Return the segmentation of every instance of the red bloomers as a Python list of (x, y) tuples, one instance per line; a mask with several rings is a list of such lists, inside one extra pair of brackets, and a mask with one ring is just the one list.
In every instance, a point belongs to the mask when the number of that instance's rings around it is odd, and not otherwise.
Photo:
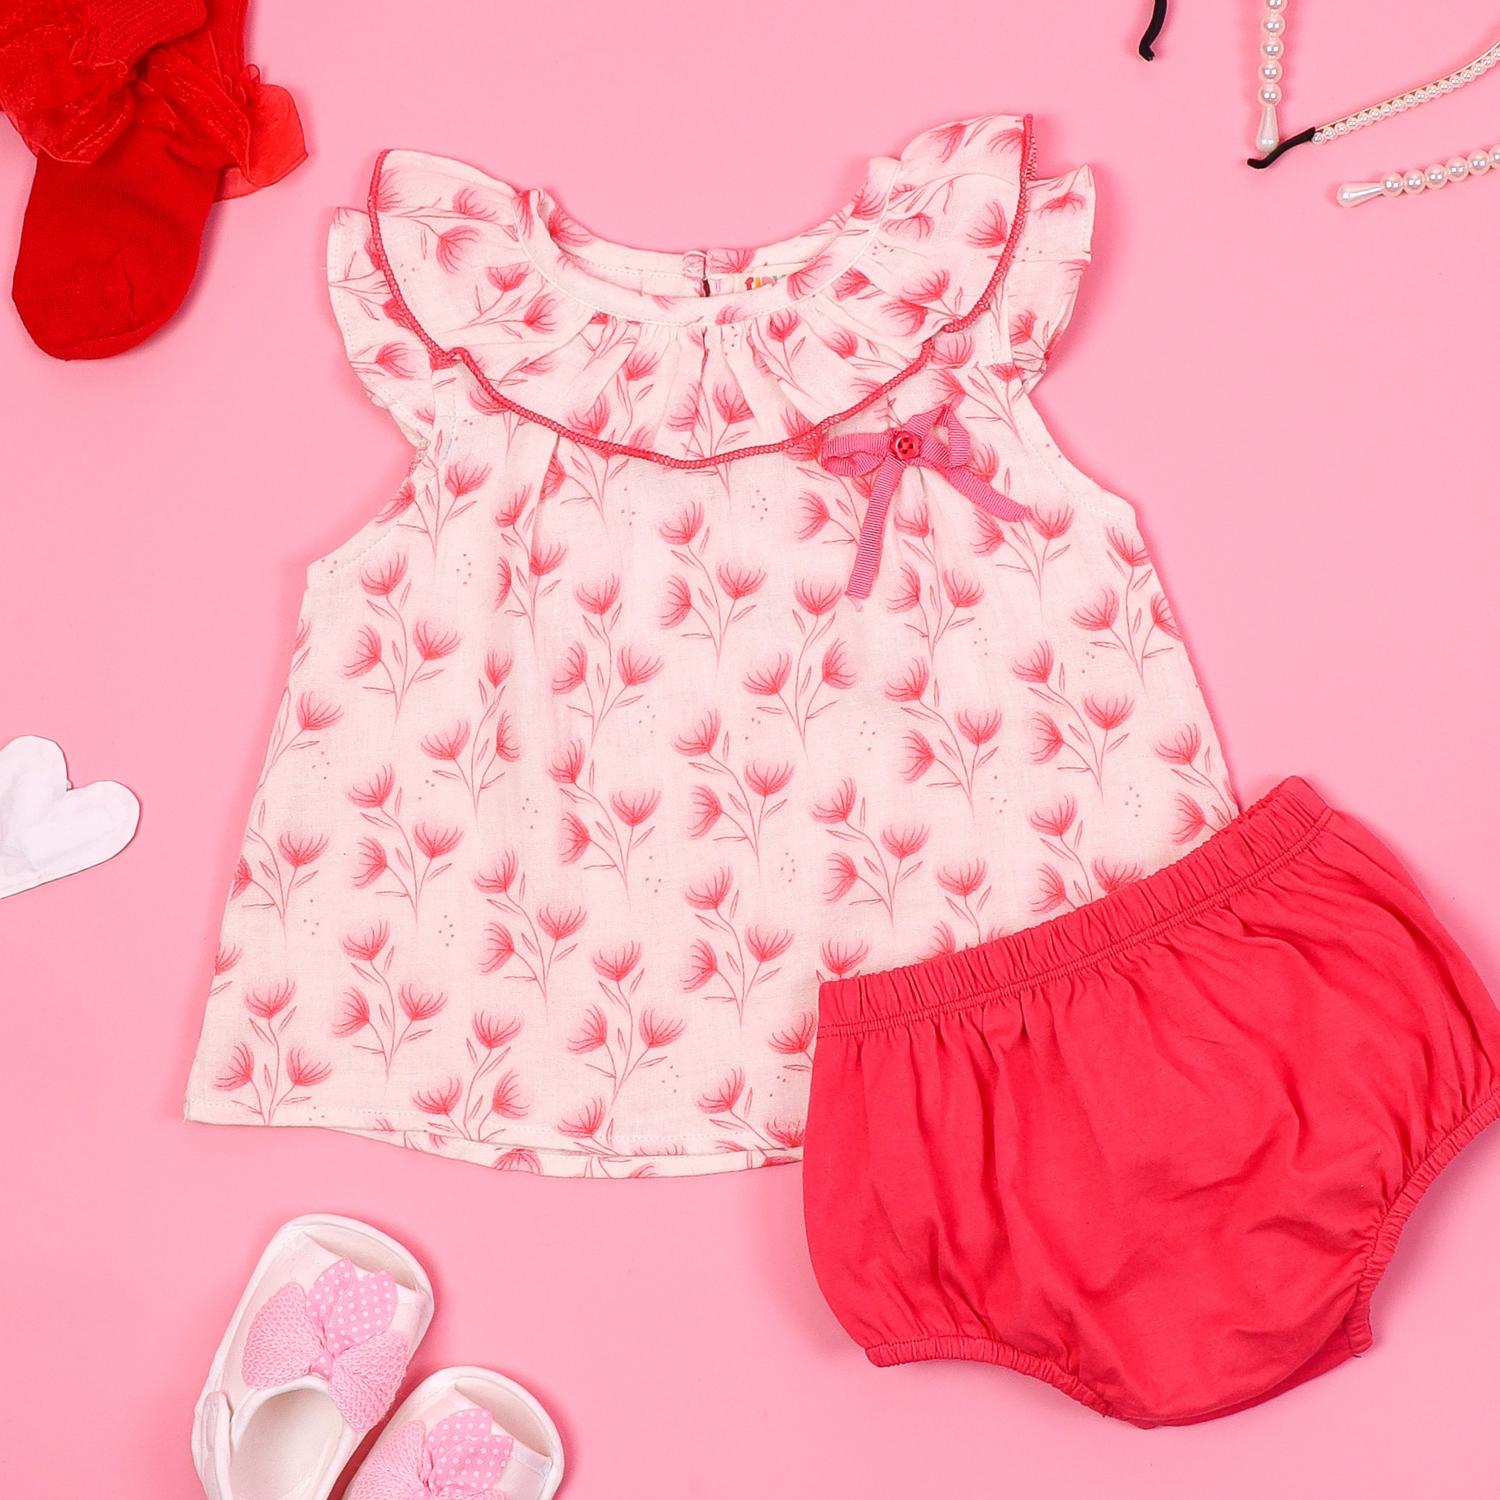
[(879, 1366), (932, 1358), (982, 1359), (1042, 1378), (1099, 1412), (1145, 1426), (1203, 1420), (1270, 1397), (1369, 1347), (1369, 1301), (1414, 1203), (1454, 1153), (1500, 1112), (1500, 1011), (1397, 860), (1367, 831), (1292, 779), (1175, 866), (1040, 927), (910, 968), (824, 985), (805, 1157), (806, 1226), (817, 1280), (843, 1325)]

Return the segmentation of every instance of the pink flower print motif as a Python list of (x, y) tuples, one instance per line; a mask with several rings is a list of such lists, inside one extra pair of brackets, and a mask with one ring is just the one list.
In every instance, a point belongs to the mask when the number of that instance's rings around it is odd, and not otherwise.
[(867, 830), (867, 806), (852, 778), (845, 778), (826, 799), (813, 805), (812, 816), (826, 827), (831, 835), (846, 846), (830, 855), (829, 884), (824, 897), (832, 903), (851, 899), (851, 904), (876, 904), (882, 907), (893, 924), (899, 888), (919, 871), (923, 862), (914, 858), (926, 846), (931, 829), (919, 824), (889, 824), (881, 829), (878, 839)]
[(810, 723), (835, 705), (838, 694), (854, 686), (857, 680), (846, 645), (840, 640), (827, 641), (835, 624), (837, 607), (844, 590), (834, 582), (801, 580), (795, 586), (792, 619), (800, 641), (795, 656), (785, 652), (746, 676), (742, 685), (750, 695), (770, 700), (764, 705), (769, 712), (784, 714), (792, 723), (805, 750)]
[(381, 524), (386, 524), (401, 517), (416, 501), (416, 490), (414, 482), (408, 477), (377, 515), (377, 521)]
[(520, 758), (511, 716), (502, 709), (505, 690), (514, 660), (493, 650), (487, 653), (478, 684), (479, 714), (473, 731), (467, 719), (460, 720), (446, 730), (422, 738), (421, 750), (437, 763), (433, 773), (441, 778), (460, 782), (469, 796), (477, 820), (481, 797), (503, 778), (507, 766)]
[(832, 284), (834, 295), (838, 300), (866, 297), (874, 291), (873, 284), (867, 276), (856, 268), (851, 268), (836, 278)]
[(998, 250), (1003, 249), (1009, 239), (1010, 225), (1003, 206), (999, 201), (991, 200), (971, 224), (965, 235), (967, 242), (985, 249)]
[(436, 1424), (429, 1435), (422, 1421), (408, 1422), (369, 1455), (348, 1492), (349, 1500), (504, 1500), (498, 1485), (514, 1446), (514, 1439), (498, 1430), (490, 1414), (475, 1407), (453, 1413)]
[[(1215, 770), (1212, 747), (1205, 746), (1201, 730), (1195, 725), (1186, 725), (1154, 747), (1156, 755), (1171, 767), (1174, 775), (1194, 789), (1207, 805), (1205, 810), (1194, 797), (1184, 794), (1178, 805), (1179, 818), (1178, 831), (1191, 828), (1186, 838), (1178, 838), (1177, 842), (1187, 842), (1198, 835), (1205, 826), (1216, 831), (1225, 827), (1235, 817), (1235, 803), (1222, 769)], [(1198, 808), (1198, 813), (1183, 814), (1184, 801)]]
[(874, 343), (867, 339), (863, 339), (848, 328), (837, 328), (818, 335), (822, 343), (839, 359), (855, 370), (870, 373), (879, 372), (874, 381), (877, 385), (889, 372), (889, 365), (879, 357)]
[[(1131, 663), (1143, 684), (1147, 661), (1170, 650), (1177, 637), (1164, 597), (1157, 593), (1147, 604), (1144, 600), (1155, 575), (1149, 557), (1140, 541), (1111, 526), (1106, 532), (1110, 561), (1121, 576), (1123, 593), (1106, 586), (1091, 601), (1074, 611), (1071, 619), (1081, 629), (1089, 633), (1098, 647), (1120, 651)], [(1159, 630), (1166, 639), (1163, 644), (1152, 645)], [(1170, 628), (1163, 630), (1160, 622), (1163, 618)]]
[(909, 616), (904, 623), (920, 640), (930, 661), (935, 664), (937, 649), (948, 632), (963, 629), (975, 621), (971, 611), (984, 597), (983, 583), (958, 568), (939, 566), (929, 514), (924, 503), (895, 509), (893, 521), (906, 560), (902, 565), (898, 585), (886, 602), (890, 612)]
[(373, 1004), (362, 988), (352, 987), (346, 992), (341, 1013), (332, 1030), (335, 1037), (348, 1038), (370, 1033), (371, 1041), (354, 1042), (355, 1049), (380, 1057), (388, 1079), (397, 1053), (406, 1043), (419, 1041), (429, 1035), (432, 1027), (425, 1025), (444, 1009), (447, 997), (404, 984), (397, 988), (390, 977), (396, 949), (390, 940), (390, 925), (382, 920), (366, 930), (346, 935), (341, 944), (361, 985), (379, 993)]
[(229, 1059), (215, 1076), (215, 1087), (224, 1091), (234, 1091), (250, 1085), (255, 1081), (257, 1065), (254, 1053), (244, 1042), (238, 1042), (232, 1050)]
[(257, 1042), (267, 1049), (269, 1060), (258, 1060), (254, 1049), (244, 1042), (236, 1043), (228, 1061), (214, 1079), (216, 1089), (235, 1095), (249, 1089), (249, 1098), (237, 1098), (233, 1101), (266, 1126), (273, 1124), (278, 1110), (307, 1103), (313, 1090), (333, 1074), (330, 1064), (311, 1058), (297, 1046), (285, 1047), (286, 1034), (296, 1014), (294, 981), (284, 980), (265, 989), (249, 989), (243, 997), (250, 1029)]
[(216, 996), (229, 988), (234, 981), (222, 978), (238, 965), (242, 956), (242, 950), (236, 946), (220, 944), (213, 963), (213, 982), (210, 992), (211, 997)]
[(903, 740), (902, 778), (911, 784), (922, 781), (937, 788), (958, 790), (963, 794), (973, 816), (973, 795), (977, 773), (993, 760), (998, 750), (997, 740), (1003, 721), (999, 710), (964, 709), (950, 718), (938, 708), (939, 694), (936, 679), (922, 659), (913, 659), (898, 676), (887, 682), (886, 697), (901, 706), (902, 711), (923, 725), (925, 730), (909, 730)]
[(1141, 878), (1144, 870), (1137, 864), (1101, 857), (1086, 861), (1082, 852), (1083, 828), (1075, 799), (1066, 796), (1053, 807), (1034, 811), (1028, 819), (1040, 835), (1049, 854), (1064, 867), (1065, 874), (1052, 864), (1044, 865), (1039, 872), (1039, 893), (1032, 903), (1032, 909), (1039, 914), (1047, 914), (1063, 907), (1076, 908), (1115, 891)]
[(326, 851), (329, 843), (327, 835), (283, 832), (273, 842), (266, 837), (258, 825), (264, 818), (265, 808), (263, 803), (257, 815), (257, 825), (247, 833), (247, 842), (253, 843), (259, 851), (254, 857), (253, 867), (246, 863), (250, 874), (248, 886), (253, 886), (260, 894), (257, 899), (243, 901), (247, 908), (274, 910), (284, 931), (293, 895), (315, 877), (317, 862)]
[(1174, 641), (1182, 640), (1170, 607), (1163, 594), (1157, 593), (1152, 596), (1150, 607), (1151, 617), (1155, 628)]
[(604, 1125), (607, 1111), (603, 1101), (595, 1098), (574, 1115), (564, 1119), (557, 1127), (560, 1134), (580, 1142), (588, 1142), (596, 1138)]
[[(779, 1147), (788, 1152), (800, 1151), (805, 1141), (806, 1124), (805, 1120), (773, 1118), (765, 1122), (764, 1131)], [(779, 1158), (779, 1160), (789, 1160), (792, 1158)], [(774, 1159), (768, 1158), (768, 1165)]]
[(566, 545), (560, 541), (544, 542), (536, 536), (537, 510), (529, 485), (514, 492), (494, 517), (506, 550), (497, 561), (498, 585), (495, 609), (525, 621), (534, 646), (538, 605), (561, 584), (559, 570), (567, 555)]
[(357, 889), (376, 887), (379, 894), (397, 895), (411, 906), (414, 923), (420, 920), (420, 901), (428, 884), (452, 868), (446, 857), (457, 848), (463, 837), (461, 829), (421, 822), (408, 827), (401, 817), (402, 791), (396, 786), (392, 767), (384, 766), (367, 781), (350, 789), (348, 796), (366, 822), (376, 828), (391, 845), (389, 853), (383, 840), (368, 836), (360, 840), (358, 864), (352, 881)]
[[(921, 333), (935, 313), (939, 322), (954, 320), (959, 310), (948, 301), (951, 285), (951, 275), (945, 268), (934, 268), (922, 274), (904, 288), (899, 295), (886, 300), (884, 310), (891, 324), (902, 333), (911, 336)], [(914, 231), (920, 227), (922, 232), (915, 237), (924, 238), (931, 232), (932, 220), (924, 212), (887, 222), (888, 232)]]
[[(555, 313), (550, 297), (538, 296), (535, 276), (527, 266), (511, 264), (485, 267), (484, 284), (475, 288), (476, 313), (464, 325), (469, 328), (495, 328), (508, 338), (523, 338), (540, 329)], [(490, 290), (497, 295), (489, 298)]]
[[(622, 834), (614, 827), (615, 853), (609, 857), (615, 862), (624, 884), (629, 886), (629, 862), (633, 850), (647, 839), (653, 830), (652, 826), (643, 827), (659, 808), (661, 797), (659, 788), (627, 793), (619, 791), (612, 793), (609, 800), (610, 809), (626, 831)], [(607, 832), (603, 826), (597, 825), (601, 834)]]
[(943, 921), (934, 925), (932, 939), (925, 958), (932, 959), (954, 954), (959, 951), (959, 943), (957, 935), (949, 922)]
[(782, 1066), (789, 1072), (811, 1071), (817, 1028), (817, 1018), (814, 1012), (804, 1010), (789, 1025), (773, 1033), (769, 1043), (772, 1051), (788, 1059)]
[(1144, 870), (1137, 864), (1097, 857), (1091, 864), (1094, 876), (1102, 894), (1108, 895), (1143, 878)]
[(935, 879), (945, 895), (946, 902), (957, 918), (973, 930), (975, 943), (985, 942), (986, 934), (981, 922), (981, 914), (991, 895), (987, 862), (980, 857), (937, 868)]
[(1065, 877), (1052, 866), (1045, 866), (1041, 875), (1041, 893), (1032, 904), (1033, 910), (1042, 913), (1053, 911), (1062, 905), (1077, 906), (1095, 900), (1097, 895), (1082, 848), (1084, 826), (1078, 815), (1078, 803), (1072, 796), (1064, 796), (1054, 806), (1033, 811), (1027, 819), (1041, 837), (1045, 851), (1070, 871)]
[(719, 662), (729, 631), (756, 610), (754, 598), (765, 582), (764, 570), (724, 560), (712, 564), (708, 553), (711, 530), (706, 524), (703, 503), (694, 500), (658, 527), (658, 532), (671, 550), (671, 556), (687, 574), (675, 573), (668, 578), (667, 595), (658, 620), (663, 630), (680, 630), (685, 639), (709, 641)]
[(466, 187), (454, 195), (450, 207), (439, 201), (418, 206), (403, 205), (398, 202), (376, 202), (375, 211), (398, 216), (419, 227), (418, 246), (423, 259), (433, 258), (441, 269), (451, 275), (463, 266), (471, 251), (482, 243), (478, 222), (495, 221), (496, 211), (478, 190)]
[(428, 1117), (426, 1131), (435, 1145), (455, 1140), (490, 1146), (501, 1145), (510, 1126), (530, 1113), (519, 1076), (513, 1069), (500, 1072), (523, 1025), (520, 1020), (478, 1011), (471, 1020), (471, 1034), (464, 1040), (468, 1063), (467, 1076), (455, 1076), (414, 1092), (411, 1103)]
[(587, 725), (586, 749), (591, 752), (602, 726), (614, 710), (634, 706), (643, 697), (639, 689), (659, 675), (664, 661), (630, 644), (615, 648), (611, 633), (619, 617), (619, 606), (599, 615), (584, 612), (584, 625), (600, 644), (598, 658), (591, 664), (589, 651), (582, 642), (574, 642), (556, 668), (550, 684), (555, 694), (575, 699), (568, 705)]
[[(1043, 866), (1039, 872), (1040, 894), (1032, 901), (1032, 910), (1039, 914), (1048, 914), (1062, 907), (1072, 905), (1064, 877), (1053, 866)], [(951, 947), (943, 951), (955, 951)]]
[(759, 592), (766, 579), (766, 570), (721, 562), (715, 569), (716, 576), (725, 596), (733, 606)]
[(737, 773), (730, 762), (729, 737), (716, 710), (704, 714), (693, 728), (673, 741), (678, 751), (688, 758), (692, 769), (719, 781), (723, 797), (712, 787), (699, 784), (692, 789), (693, 816), (688, 830), (694, 839), (713, 833), (715, 840), (747, 843), (759, 866), (762, 834), (766, 821), (787, 807), (783, 794), (793, 778), (794, 768), (790, 762), (749, 761)]
[(350, 359), (351, 367), (364, 379), (387, 377), (394, 380), (408, 381), (417, 378), (420, 373), (414, 352), (401, 342), (388, 342), (377, 346), (368, 346), (359, 357)]
[(1041, 764), (1056, 760), (1061, 769), (1089, 774), (1102, 795), (1106, 758), (1126, 742), (1129, 732), (1119, 732), (1134, 711), (1134, 701), (1126, 695), (1088, 694), (1079, 702), (1068, 696), (1065, 666), (1057, 662), (1052, 646), (1044, 641), (1021, 661), (1013, 665), (1013, 674), (1028, 685), (1030, 691), (1052, 711), (1037, 713), (1034, 718), (1035, 738), (1031, 753), (1032, 762)]
[(1020, 307), (1010, 320), (1008, 331), (1011, 348), (1017, 359), (1038, 371), (1044, 368), (1050, 353), (1049, 331), (1046, 325), (1040, 325), (1034, 308)]
[(723, 866), (708, 879), (688, 887), (684, 899), (713, 940), (694, 940), (684, 987), (689, 993), (704, 989), (709, 997), (735, 1005), (738, 1020), (743, 1025), (747, 1006), (756, 988), (774, 978), (781, 970), (771, 966), (791, 948), (795, 935), (789, 930), (754, 924), (742, 928), (737, 920), (739, 901), (731, 870)]
[(620, 424), (624, 431), (633, 431), (635, 427), (635, 402), (649, 395), (655, 385), (651, 379), (659, 366), (659, 356), (635, 345), (629, 352), (616, 371), (615, 386), (621, 409)]
[[(434, 559), (438, 553), (442, 533), (450, 524), (469, 511), (478, 503), (475, 497), (489, 481), (492, 472), (490, 466), (471, 461), (461, 461), (445, 465), (439, 472), (435, 466), (425, 468), (421, 481), (413, 486), (412, 498), (402, 511), (401, 527), (420, 532), (427, 537)], [(444, 433), (436, 431), (432, 440), (432, 452), (442, 452), (445, 443)]]
[(645, 977), (640, 944), (631, 941), (617, 948), (595, 952), (592, 962), (608, 1011), (596, 1005), (588, 1008), (581, 1029), (568, 1039), (569, 1052), (591, 1059), (585, 1065), (608, 1080), (610, 1112), (632, 1076), (642, 1069), (656, 1067), (665, 1059), (667, 1049), (685, 1032), (685, 1022), (663, 1016), (649, 1008), (637, 1015), (634, 1000)]
[(797, 541), (806, 542), (821, 537), (825, 542), (844, 543), (857, 547), (861, 523), (860, 516), (845, 487), (829, 499), (810, 489), (799, 494), (797, 505), (798, 522), (795, 533)]
[(494, 1170), (507, 1171), (519, 1171), (538, 1176), (542, 1175), (541, 1161), (537, 1153), (527, 1148), (513, 1147), (500, 1150), (493, 1165)]
[(870, 946), (867, 942), (830, 939), (823, 943), (820, 955), (823, 965), (818, 971), (819, 982), (829, 979), (843, 980), (859, 970), (869, 956)]
[(357, 1433), (368, 1432), (388, 1411), (403, 1379), (410, 1352), (405, 1337), (390, 1330), (399, 1300), (395, 1280), (385, 1271), (362, 1275), (348, 1259), (339, 1259), (321, 1273), (308, 1291), (294, 1281), (281, 1286), (258, 1310), (246, 1336), (240, 1372), (246, 1384), (254, 1389), (272, 1389), (313, 1374), (328, 1381), (330, 1396), (342, 1416)]
[[(607, 490), (624, 472), (630, 460), (622, 456), (612, 456), (579, 443), (565, 442), (559, 444), (558, 453), (570, 488), (565, 488), (560, 497), (564, 503), (586, 503), (594, 506), (602, 523), (606, 521)], [(588, 409), (571, 412), (568, 427), (594, 438), (601, 438), (614, 429), (615, 421), (607, 394), (601, 393)]]
[(744, 680), (744, 689), (753, 696), (778, 699), (781, 703), (781, 710), (792, 716), (793, 710), (781, 695), (792, 676), (793, 658), (789, 653), (783, 652), (766, 665), (749, 673)]
[(308, 644), (312, 639), (312, 624), (304, 618), (297, 621), (297, 633), (291, 644), (291, 669), (294, 675), (305, 667), (312, 652), (312, 646)]
[(514, 970), (505, 977), (535, 985), (546, 1009), (553, 968), (573, 954), (577, 945), (572, 940), (585, 925), (587, 914), (582, 907), (562, 907), (545, 904), (535, 908), (528, 903), (526, 877), (513, 853), (507, 852), (497, 866), (476, 876), (473, 884), (506, 920), (488, 922), (485, 931), (485, 950), (479, 972), (490, 975), (510, 966), (514, 959)]
[(805, 1130), (803, 1123), (795, 1121), (777, 1121), (760, 1128), (753, 1121), (754, 1089), (747, 1088), (745, 1070), (736, 1068), (726, 1076), (719, 1085), (698, 1098), (698, 1106), (726, 1136), (719, 1144), (721, 1151), (746, 1152), (752, 1165), (767, 1165), (796, 1158), (786, 1155), (801, 1145)]
[(321, 703), (311, 694), (304, 693), (298, 696), (296, 710), (296, 719), (300, 732), (317, 732), (330, 727), (342, 718), (342, 711), (334, 706)]
[(602, 1097), (594, 1097), (559, 1121), (556, 1127), (558, 1133), (573, 1142), (574, 1146), (585, 1158), (583, 1176), (588, 1177), (611, 1176), (609, 1169), (613, 1164), (624, 1167), (632, 1177), (654, 1175), (650, 1167), (633, 1165), (630, 1153), (620, 1154), (614, 1147), (614, 1121), (611, 1107)]
[(460, 643), (459, 635), (422, 619), (409, 626), (405, 612), (411, 582), (406, 577), (407, 559), (400, 555), (378, 568), (366, 571), (361, 577), (368, 607), (380, 622), (380, 628), (367, 624), (361, 627), (343, 672), (347, 679), (365, 679), (366, 689), (391, 698), (394, 718), (398, 721), (411, 689), (434, 678), (445, 669), (439, 664), (455, 651)]
[(804, 389), (797, 377), (796, 362), (806, 344), (807, 332), (795, 308), (783, 308), (770, 315), (763, 327), (752, 320), (745, 323), (747, 345), (757, 366), (785, 387), (799, 391)]
[[(574, 741), (548, 768), (562, 795), (580, 811), (564, 812), (562, 862), (573, 864), (593, 854), (585, 868), (615, 870), (628, 894), (631, 856), (654, 832), (653, 817), (662, 801), (660, 788), (617, 790), (606, 799), (596, 790), (596, 766), (581, 741)], [(592, 824), (585, 824), (580, 812), (590, 817)]]
[[(980, 537), (974, 549), (981, 555), (992, 556), (1005, 549), (998, 562), (999, 567), (1028, 575), (1035, 586), (1039, 603), (1043, 598), (1044, 577), (1048, 566), (1066, 554), (1072, 544), (1065, 540), (1074, 520), (1074, 510), (1065, 504), (1054, 507), (1034, 507), (1022, 523), (1003, 532), (996, 522), (988, 527), (981, 524)], [(980, 513), (982, 523), (992, 519)]]
[(1198, 800), (1186, 793), (1179, 792), (1176, 801), (1177, 820), (1172, 834), (1174, 842), (1183, 845), (1193, 843), (1211, 830), (1208, 817)]
[[(460, 638), (455, 631), (447, 630), (425, 621), (418, 621), (412, 631), (412, 642), (417, 657), (427, 669), (431, 663), (444, 659), (452, 654), (460, 643)], [(436, 670), (429, 672), (420, 672), (412, 681), (421, 681), (437, 674)]]
[(741, 436), (743, 428), (753, 420), (752, 410), (742, 391), (735, 385), (716, 383), (712, 389), (709, 402), (704, 406), (701, 415), (707, 454), (716, 453)]
[(320, 735), (340, 722), (343, 716), (342, 709), (310, 691), (301, 692), (294, 700), (288, 687), (283, 693), (266, 758), (256, 789), (255, 798), (260, 799), (275, 768), (287, 753), (314, 748), (320, 741)]

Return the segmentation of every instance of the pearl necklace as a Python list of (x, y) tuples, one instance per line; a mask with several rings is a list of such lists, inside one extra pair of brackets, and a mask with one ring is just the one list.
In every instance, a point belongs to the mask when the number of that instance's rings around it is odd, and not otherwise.
[(1425, 190), (1438, 190), (1450, 182), (1461, 182), (1470, 177), (1483, 175), (1493, 167), (1500, 167), (1500, 145), (1488, 150), (1480, 149), (1467, 156), (1456, 156), (1445, 163), (1434, 164), (1424, 169), (1413, 169), (1404, 173), (1397, 171), (1387, 173), (1379, 182), (1345, 183), (1338, 188), (1336, 198), (1341, 206), (1352, 207), (1379, 196), (1394, 197), (1419, 194)]
[[(1254, 143), (1262, 156), (1248, 159), (1251, 167), (1264, 169), (1297, 145), (1333, 141), (1461, 89), (1500, 64), (1500, 40), (1460, 68), (1415, 89), (1392, 96), (1336, 120), (1306, 129), (1288, 138), (1281, 138), (1277, 109), (1282, 100), (1281, 81), (1284, 73), (1286, 0), (1263, 0), (1262, 38), (1257, 66), (1257, 98), (1263, 109)], [(1500, 164), (1500, 145), (1418, 169), (1388, 172), (1378, 182), (1346, 182), (1337, 189), (1336, 202), (1350, 208), (1382, 196), (1391, 198), (1413, 196), (1482, 175)], [(1148, 61), (1154, 59), (1154, 44), (1166, 20), (1167, 0), (1154, 0), (1152, 19), (1139, 45), (1140, 55)]]
[(1263, 155), (1276, 151), (1280, 143), (1277, 107), (1282, 97), (1280, 83), (1283, 73), (1285, 10), (1286, 0), (1265, 0), (1266, 13), (1261, 25), (1265, 35), (1260, 48), (1262, 58), (1258, 70), (1258, 97), (1262, 107), (1262, 114), (1254, 145)]
[(1460, 89), (1500, 63), (1500, 41), (1496, 43), (1463, 67), (1412, 91), (1390, 97), (1344, 118), (1315, 128), (1310, 138), (1319, 143), (1356, 131)]
[[(1265, 0), (1267, 13), (1262, 25), (1266, 32), (1259, 75), (1259, 97), (1264, 109), (1255, 144), (1263, 156), (1249, 159), (1249, 166), (1265, 169), (1287, 151), (1303, 143), (1319, 144), (1340, 138), (1459, 90), (1500, 64), (1500, 40), (1460, 68), (1415, 89), (1392, 96), (1336, 120), (1308, 129), (1281, 141), (1275, 107), (1280, 101), (1281, 59), (1285, 50), (1282, 35), (1286, 0)], [(1341, 206), (1352, 207), (1377, 197), (1412, 196), (1484, 173), (1500, 161), (1493, 153), (1482, 150), (1422, 169), (1388, 173), (1378, 182), (1353, 182), (1341, 184), (1335, 199)]]

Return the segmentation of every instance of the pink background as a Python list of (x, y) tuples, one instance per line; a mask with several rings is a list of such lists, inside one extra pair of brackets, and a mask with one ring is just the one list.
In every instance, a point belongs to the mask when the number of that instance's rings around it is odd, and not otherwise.
[[(857, 186), (864, 161), (947, 119), (991, 111), (1035, 111), (1044, 173), (1090, 160), (1100, 182), (1096, 263), (1038, 402), (1074, 461), (1138, 505), (1209, 692), (1243, 800), (1298, 771), (1395, 845), (1492, 984), (1500, 980), (1494, 510), (1497, 174), (1417, 200), (1338, 210), (1331, 186), (1496, 142), (1500, 77), (1351, 141), (1298, 151), (1265, 177), (1245, 169), (1259, 3), (1177, 4), (1152, 67), (1132, 51), (1149, 6), (1086, 0), (813, 0), (398, 4), (257, 0), (251, 55), (302, 102), (313, 159), (280, 188), (215, 211), (198, 284), (180, 318), (140, 351), (96, 365), (58, 365), (33, 350), (7, 304), (0, 313), (5, 471), (0, 516), (0, 743), (27, 732), (59, 740), (77, 781), (120, 778), (145, 806), (137, 841), (115, 862), (0, 904), (0, 1329), (0, 1490), (9, 1495), (197, 1496), (186, 1432), (201, 1378), (246, 1275), (278, 1222), (315, 1207), (366, 1217), (408, 1242), (432, 1270), (441, 1303), (413, 1372), (486, 1362), (527, 1382), (555, 1412), (569, 1450), (568, 1500), (856, 1496), (1388, 1496), (1467, 1490), (1492, 1472), (1500, 1317), (1493, 1270), (1500, 1227), (1500, 1132), (1481, 1137), (1428, 1194), (1376, 1299), (1374, 1351), (1266, 1406), (1197, 1428), (1144, 1433), (1099, 1419), (1043, 1385), (980, 1365), (871, 1368), (819, 1300), (802, 1243), (799, 1170), (608, 1185), (495, 1174), (333, 1134), (184, 1126), (179, 1108), (242, 821), (285, 672), (305, 564), (354, 532), (399, 480), (406, 447), (345, 366), (319, 272), (330, 208), (361, 202), (376, 149), (394, 143), (457, 155), (516, 183), (546, 185), (598, 233), (660, 248), (764, 241), (812, 224)], [(1455, 0), (1422, 16), (1400, 0), (1292, 0), (1287, 118), (1292, 128), (1453, 65), (1493, 39), (1495, 0)], [(0, 222), (15, 243), (31, 160), (0, 126)]]

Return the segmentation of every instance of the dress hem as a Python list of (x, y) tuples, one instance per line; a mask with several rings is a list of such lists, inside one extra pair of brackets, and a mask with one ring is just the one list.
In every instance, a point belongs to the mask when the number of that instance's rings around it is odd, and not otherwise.
[[(801, 1162), (801, 1147), (770, 1151), (760, 1148), (710, 1151), (690, 1150), (670, 1141), (655, 1140), (658, 1150), (612, 1153), (599, 1149), (566, 1149), (554, 1144), (534, 1145), (519, 1136), (487, 1141), (475, 1141), (434, 1131), (425, 1116), (403, 1125), (402, 1117), (365, 1110), (319, 1112), (319, 1118), (298, 1117), (286, 1110), (270, 1123), (220, 1100), (187, 1095), (183, 1117), (190, 1123), (249, 1126), (255, 1128), (310, 1128), (331, 1130), (451, 1160), (542, 1176), (618, 1178), (714, 1175)], [(383, 1122), (379, 1129), (364, 1122), (374, 1115)], [(431, 1144), (415, 1144), (413, 1136)]]

